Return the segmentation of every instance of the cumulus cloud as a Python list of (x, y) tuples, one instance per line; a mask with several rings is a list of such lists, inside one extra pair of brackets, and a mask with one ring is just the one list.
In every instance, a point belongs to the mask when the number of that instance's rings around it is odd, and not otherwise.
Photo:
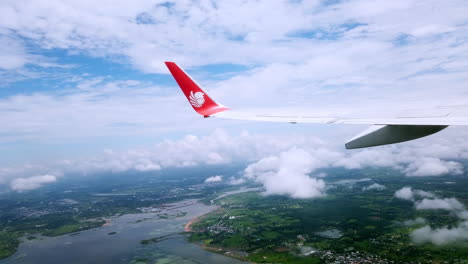
[(364, 187), (363, 188), (364, 191), (373, 190), (384, 190), (386, 187), (383, 185), (376, 183), (372, 184), (368, 186)]
[(223, 180), (223, 176), (217, 175), (216, 176), (212, 176), (206, 179), (205, 182), (206, 183), (221, 182)]
[(245, 178), (240, 178), (230, 177), (229, 180), (229, 184), (233, 185), (237, 185), (244, 184), (246, 182)]
[(406, 174), (410, 176), (436, 176), (450, 174), (463, 174), (463, 167), (461, 163), (453, 161), (443, 161), (438, 158), (428, 157), (422, 157), (424, 158), (417, 159), (411, 163), (409, 165), (405, 170)]
[[(419, 244), (428, 243), (432, 243), (436, 245), (444, 245), (464, 241), (468, 239), (468, 212), (464, 204), (459, 201), (455, 198), (437, 198), (434, 194), (420, 190), (414, 190), (409, 187), (405, 187), (395, 192), (395, 197), (402, 199), (413, 201), (416, 210), (446, 210), (451, 212), (462, 221), (456, 226), (451, 228), (447, 227), (433, 229), (430, 225), (426, 225), (411, 232), (410, 237), (414, 243)], [(403, 225), (411, 226), (416, 225), (427, 224), (426, 220), (422, 218), (415, 218), (417, 219), (405, 221)]]
[(395, 197), (400, 198), (398, 199), (409, 200), (413, 200), (413, 195), (414, 197), (411, 187), (403, 187), (395, 192)]
[(415, 202), (415, 206), (417, 210), (426, 210), (441, 209), (451, 211), (456, 211), (463, 210), (465, 209), (464, 205), (454, 198), (434, 199), (429, 199), (425, 198), (425, 199)]
[(18, 178), (13, 180), (10, 184), (11, 189), (17, 191), (26, 191), (36, 189), (40, 187), (45, 184), (55, 182), (57, 178), (53, 175), (39, 175), (41, 176), (37, 176), (26, 178)]
[(259, 161), (248, 166), (245, 170), (245, 177), (262, 184), (265, 189), (265, 194), (270, 195), (278, 194), (290, 196), (294, 198), (308, 198), (319, 197), (325, 195), (325, 183), (323, 180), (310, 177), (309, 174), (316, 169), (327, 165), (323, 160), (318, 159), (302, 149), (294, 148), (276, 155), (264, 158)]
[(135, 170), (139, 171), (158, 170), (163, 168), (176, 167), (184, 167), (204, 165), (226, 164), (235, 161), (251, 161), (260, 159), (266, 155), (281, 151), (296, 143), (290, 141), (286, 144), (279, 138), (268, 136), (264, 136), (254, 135), (245, 132), (237, 136), (228, 135), (224, 130), (218, 129), (208, 135), (204, 136), (187, 135), (179, 140), (168, 140), (158, 143), (151, 147), (120, 152), (109, 150), (96, 158), (73, 161), (68, 161), (67, 166), (79, 171), (80, 170), (87, 172), (100, 171), (118, 171)]
[[(378, 149), (367, 149), (346, 155), (336, 161), (335, 165), (350, 169), (359, 169), (369, 167), (390, 167), (401, 171), (408, 176), (441, 176), (449, 174), (460, 175), (463, 171), (463, 165), (459, 162), (448, 160), (451, 159), (458, 159), (463, 158), (468, 148), (468, 144), (463, 140), (451, 140), (441, 137), (429, 138), (403, 144), (385, 147)], [(427, 142), (433, 142), (430, 147), (427, 146)]]
[(425, 226), (421, 228), (414, 230), (410, 235), (412, 241), (418, 244), (427, 243), (432, 243), (436, 245), (445, 245), (458, 242), (465, 242), (468, 238), (468, 221), (460, 223), (457, 227), (451, 228), (446, 228), (448, 227), (432, 229), (430, 226)]
[(437, 198), (435, 194), (426, 191), (414, 189), (410, 187), (403, 187), (395, 192), (395, 197), (400, 199), (413, 201), (416, 209), (419, 210), (428, 210), (441, 209), (451, 211), (461, 211), (465, 210), (465, 206), (455, 198)]
[(426, 198), (424, 197), (431, 198), (436, 197), (436, 195), (431, 192), (420, 190), (414, 190), (415, 195), (422, 198)]
[(405, 221), (402, 223), (406, 226), (412, 226), (425, 224), (427, 223), (426, 219), (419, 217), (417, 217), (417, 218)]
[(363, 178), (359, 179), (347, 179), (339, 180), (333, 183), (336, 184), (340, 184), (340, 185), (344, 184), (348, 185), (353, 185), (357, 183), (368, 182), (373, 180), (370, 178)]
[(464, 220), (468, 220), (468, 210), (464, 210), (462, 211), (456, 212), (457, 216), (461, 219)]
[(134, 165), (135, 170), (140, 171), (152, 171), (162, 169), (160, 168), (162, 167), (157, 164), (152, 163), (151, 161), (145, 160), (140, 160), (139, 163)]
[(427, 197), (431, 198), (436, 196), (433, 193), (421, 190), (417, 190), (417, 189), (414, 190), (410, 187), (403, 187), (395, 192), (395, 197), (401, 199), (406, 200), (410, 200), (412, 201), (417, 198), (423, 198)]

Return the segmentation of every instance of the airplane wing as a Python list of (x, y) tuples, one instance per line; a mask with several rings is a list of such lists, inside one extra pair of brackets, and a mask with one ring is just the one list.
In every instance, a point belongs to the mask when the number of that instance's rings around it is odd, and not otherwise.
[(331, 124), (368, 124), (372, 126), (349, 141), (344, 145), (348, 149), (352, 149), (369, 147), (397, 143), (412, 140), (433, 134), (442, 130), (451, 125), (468, 125), (468, 105), (450, 106), (440, 106), (436, 111), (432, 110), (428, 111), (424, 109), (403, 112), (388, 116), (376, 117), (355, 116), (349, 117), (344, 116), (327, 114), (326, 116), (303, 114), (289, 114), (251, 113), (230, 109), (215, 101), (182, 69), (175, 62), (165, 62), (166, 65), (194, 110), (199, 114), (205, 117), (215, 117), (231, 119), (260, 121), (296, 123)]

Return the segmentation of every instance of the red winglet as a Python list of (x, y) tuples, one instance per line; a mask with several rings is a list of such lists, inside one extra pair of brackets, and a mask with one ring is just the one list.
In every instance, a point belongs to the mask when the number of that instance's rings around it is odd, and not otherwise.
[(191, 105), (196, 112), (205, 117), (209, 117), (209, 116), (219, 112), (225, 111), (230, 109), (217, 103), (212, 99), (209, 96), (206, 92), (202, 90), (200, 86), (186, 73), (174, 62), (165, 62), (166, 65)]

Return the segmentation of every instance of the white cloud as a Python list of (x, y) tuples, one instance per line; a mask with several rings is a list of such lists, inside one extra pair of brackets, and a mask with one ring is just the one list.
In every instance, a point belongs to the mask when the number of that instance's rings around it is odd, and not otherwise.
[(217, 175), (216, 176), (212, 176), (206, 179), (205, 182), (205, 183), (220, 182), (222, 181), (223, 177), (224, 176)]
[(437, 158), (426, 157), (418, 159), (411, 163), (409, 165), (405, 170), (406, 173), (411, 176), (436, 176), (450, 174), (463, 174), (463, 166), (459, 162), (449, 161), (443, 161)]
[(457, 227), (451, 228), (446, 228), (448, 227), (433, 229), (429, 226), (425, 226), (421, 228), (414, 230), (410, 235), (411, 239), (418, 244), (426, 243), (430, 242), (436, 245), (444, 245), (452, 243), (461, 242), (468, 240), (468, 221), (460, 223)]
[(376, 183), (372, 184), (368, 186), (364, 187), (363, 188), (364, 191), (373, 190), (384, 190), (386, 187), (383, 185)]
[(419, 217), (417, 218), (405, 221), (402, 223), (406, 226), (412, 226), (425, 224), (427, 223), (426, 219)]
[(0, 35), (0, 69), (6, 70), (10, 70), (20, 68), (24, 66), (28, 61), (26, 52), (24, 47), (21, 42), (13, 38), (5, 36)]
[[(229, 135), (223, 130), (219, 129), (203, 137), (189, 135), (177, 140), (166, 140), (149, 147), (124, 151), (107, 150), (99, 155), (89, 158), (63, 160), (56, 163), (45, 163), (38, 165), (27, 165), (9, 168), (1, 168), (0, 173), (0, 182), (9, 182), (13, 179), (23, 175), (34, 174), (40, 172), (45, 174), (52, 172), (56, 175), (81, 173), (88, 174), (99, 172), (119, 172), (131, 170), (140, 171), (148, 171), (174, 167), (183, 167), (204, 165), (225, 164), (235, 161), (248, 162), (253, 162), (265, 157), (288, 149), (298, 144), (319, 147), (323, 145), (312, 137), (304, 138), (300, 137), (290, 140), (289, 137), (262, 135), (252, 135), (246, 132), (236, 136)], [(230, 180), (231, 183), (238, 183), (246, 179)], [(325, 155), (325, 150), (318, 149), (318, 153)]]
[(412, 30), (410, 34), (417, 37), (423, 37), (425, 36), (437, 34), (450, 32), (454, 30), (454, 28), (449, 27), (441, 25), (438, 25), (430, 24), (420, 27), (416, 28), (413, 30)]
[(322, 160), (318, 159), (302, 149), (293, 148), (287, 151), (283, 152), (276, 156), (271, 156), (264, 158), (259, 161), (248, 166), (245, 170), (245, 177), (262, 184), (265, 189), (265, 194), (270, 195), (278, 194), (281, 195), (288, 195), (294, 198), (308, 198), (319, 197), (325, 195), (325, 182), (320, 179), (312, 178), (308, 175), (316, 169), (327, 165)]
[(414, 190), (410, 187), (403, 187), (395, 192), (395, 197), (400, 199), (413, 201), (417, 210), (428, 210), (441, 209), (451, 211), (458, 211), (460, 212), (465, 210), (465, 206), (455, 198), (437, 198), (433, 193), (420, 190)]
[[(348, 169), (359, 169), (367, 167), (390, 167), (401, 171), (408, 176), (441, 176), (449, 174), (453, 174), (457, 175), (463, 173), (463, 165), (459, 162), (447, 160), (445, 159), (463, 159), (468, 149), (468, 144), (460, 138), (449, 140), (450, 134), (440, 134), (432, 137), (402, 144), (353, 152), (336, 161), (335, 166), (342, 166)], [(458, 133), (457, 137), (462, 136)]]
[(26, 191), (36, 189), (40, 187), (45, 184), (55, 182), (57, 178), (53, 175), (39, 175), (41, 176), (37, 176), (26, 178), (18, 178), (13, 180), (10, 184), (12, 190), (19, 191)]
[(464, 205), (454, 198), (434, 199), (429, 199), (425, 198), (425, 199), (415, 202), (415, 206), (417, 210), (434, 209), (441, 209), (450, 211), (454, 211), (463, 210), (465, 209)]
[[(364, 78), (362, 72), (366, 70), (376, 70), (371, 63), (387, 70), (394, 67), (397, 74), (401, 73), (406, 67), (395, 68), (403, 62), (416, 64), (413, 59), (427, 52), (429, 58), (435, 53), (437, 59), (448, 58), (450, 52), (449, 45), (455, 41), (450, 38), (434, 43), (428, 37), (441, 35), (447, 32), (462, 37), (466, 30), (464, 23), (467, 11), (463, 0), (440, 3), (436, 1), (347, 1), (325, 6), (319, 1), (218, 1), (213, 5), (206, 2), (180, 1), (140, 1), (129, 3), (125, 1), (102, 1), (98, 12), (92, 1), (35, 1), (31, 3), (16, 1), (2, 1), (0, 24), (5, 29), (13, 30), (23, 37), (33, 40), (44, 48), (57, 48), (84, 51), (95, 56), (125, 55), (136, 68), (152, 72), (165, 70), (159, 62), (167, 58), (181, 61), (188, 65), (199, 65), (215, 63), (239, 63), (244, 64), (280, 62), (285, 63), (316, 59), (325, 61), (324, 66), (342, 65), (335, 74), (342, 79), (349, 77), (351, 72), (358, 73), (354, 79)], [(404, 34), (415, 36), (418, 41), (410, 42), (408, 47), (394, 47), (390, 42)], [(300, 38), (300, 32), (315, 32), (316, 39)], [(352, 67), (350, 61), (356, 56), (361, 60), (352, 62), (359, 67)], [(434, 49), (427, 48), (428, 43), (443, 47)], [(361, 23), (358, 27), (348, 27), (354, 23)], [(380, 56), (366, 56), (377, 52)], [(437, 14), (426, 16), (433, 13), (436, 5)], [(328, 34), (334, 37), (332, 41), (327, 38)], [(393, 55), (394, 60), (388, 60)]]
[(335, 182), (334, 183), (334, 184), (338, 184), (343, 185), (341, 184), (349, 185), (353, 185), (357, 183), (368, 182), (373, 180), (370, 178), (362, 178), (360, 179), (347, 179), (339, 180)]
[[(404, 187), (396, 192), (395, 196), (401, 199), (410, 200), (414, 203), (416, 210), (446, 210), (451, 212), (461, 220), (468, 220), (468, 212), (463, 204), (455, 198), (438, 198), (432, 193), (419, 190), (413, 190), (409, 187)], [(437, 245), (445, 245), (458, 242), (466, 241), (468, 238), (468, 221), (463, 221), (456, 226), (451, 228), (447, 227), (443, 227), (434, 229), (430, 226), (426, 225), (411, 232), (410, 237), (413, 242), (417, 244), (430, 243)], [(426, 220), (422, 218), (415, 218), (417, 219), (405, 221), (403, 224), (409, 226), (427, 224)]]
[[(310, 106), (311, 101), (316, 105), (342, 104), (358, 98), (361, 106), (365, 98), (390, 100), (384, 95), (392, 95), (400, 101), (404, 98), (437, 98), (437, 104), (444, 97), (456, 98), (465, 92), (467, 49), (465, 38), (468, 27), (464, 22), (468, 12), (463, 0), (441, 1), (347, 1), (326, 5), (321, 1), (217, 1), (216, 6), (206, 2), (174, 1), (149, 1), (139, 0), (131, 3), (123, 1), (103, 1), (97, 11), (92, 1), (36, 1), (29, 3), (18, 1), (1, 1), (0, 28), (7, 34), (17, 35), (45, 49), (59, 48), (72, 52), (107, 58), (117, 55), (126, 58), (120, 61), (131, 63), (135, 68), (149, 72), (167, 72), (162, 62), (168, 59), (175, 60), (187, 67), (222, 63), (260, 66), (255, 69), (239, 73), (235, 78), (211, 84), (215, 94), (234, 106), (245, 105), (277, 106), (276, 101), (283, 104)], [(437, 15), (429, 16), (433, 11), (436, 6)], [(238, 100), (240, 96), (252, 100)], [(437, 71), (443, 66), (447, 71)], [(446, 93), (446, 87), (450, 87), (450, 93)]]
[(240, 178), (230, 177), (229, 180), (229, 184), (233, 185), (237, 185), (244, 184), (246, 182), (245, 178)]
[[(54, 68), (53, 70), (62, 69), (68, 69), (73, 67), (73, 65), (60, 64), (53, 59), (40, 54), (33, 54), (26, 41), (22, 38), (1, 27), (0, 24), (0, 78), (2, 81), (0, 84), (0, 88), (3, 88), (17, 81), (41, 78), (47, 75), (52, 77), (55, 73), (46, 74), (47, 70)], [(0, 12), (2, 11), (0, 2)]]
[(413, 200), (414, 197), (413, 194), (411, 187), (403, 187), (395, 192), (395, 197), (400, 198), (398, 199), (409, 200)]
[[(464, 205), (454, 198), (446, 198), (444, 199), (424, 199), (421, 201), (415, 203), (416, 209), (421, 210), (441, 209), (450, 211), (455, 213), (455, 214), (460, 220), (464, 220), (454, 227), (443, 227), (434, 229), (427, 225), (411, 232), (410, 237), (415, 244), (432, 243), (436, 245), (445, 245), (453, 243), (466, 241), (468, 238), (468, 216), (468, 211), (466, 210)], [(423, 224), (422, 220), (421, 222), (416, 224)]]
[(421, 190), (415, 190), (413, 191), (415, 195), (416, 196), (417, 196), (421, 198), (432, 198), (437, 197), (433, 193)]
[[(374, 160), (380, 160), (385, 157), (392, 162), (372, 162), (367, 158), (363, 159), (363, 153), (368, 151), (351, 151), (345, 152), (335, 145), (326, 141), (313, 136), (297, 134), (293, 137), (285, 135), (252, 134), (245, 132), (235, 135), (230, 135), (223, 130), (219, 129), (205, 136), (188, 135), (177, 140), (166, 140), (154, 145), (125, 151), (106, 150), (105, 152), (90, 158), (70, 159), (62, 161), (12, 167), (5, 167), (0, 170), (0, 182), (7, 183), (14, 179), (25, 175), (46, 174), (60, 175), (58, 174), (79, 173), (88, 174), (96, 172), (115, 172), (131, 170), (142, 171), (157, 170), (172, 167), (181, 167), (205, 165), (222, 164), (238, 161), (259, 164), (251, 167), (256, 169), (255, 173), (262, 173), (259, 166), (270, 160), (287, 160), (284, 156), (287, 151), (301, 146), (298, 156), (304, 158), (304, 164), (296, 165), (308, 168), (309, 172), (313, 172), (320, 168), (343, 167), (343, 159), (348, 163), (359, 164), (360, 169), (368, 166), (379, 167), (390, 167), (405, 172), (413, 161), (432, 155), (445, 159), (455, 158), (460, 159), (466, 150), (457, 142), (452, 143), (454, 147), (452, 152), (448, 152), (435, 148), (429, 154), (426, 147), (421, 147), (415, 143), (409, 143), (405, 145), (386, 147), (381, 148), (379, 152), (373, 151), (376, 156), (381, 155)], [(420, 190), (414, 190), (408, 187), (400, 192), (408, 192), (406, 197), (435, 198), (434, 194)], [(283, 171), (278, 167), (268, 167), (264, 173), (271, 172), (276, 175)], [(314, 178), (322, 178), (321, 173)], [(359, 181), (369, 181), (368, 177)], [(349, 183), (349, 179), (342, 182)], [(291, 162), (291, 166), (297, 166)], [(298, 172), (298, 176), (304, 172)]]
[(410, 200), (412, 201), (416, 199), (417, 198), (432, 198), (436, 196), (433, 193), (421, 190), (417, 190), (417, 189), (414, 190), (410, 187), (403, 187), (395, 192), (395, 197), (401, 199), (406, 200)]
[(456, 212), (457, 216), (461, 219), (464, 220), (468, 220), (468, 210), (464, 210), (462, 211)]

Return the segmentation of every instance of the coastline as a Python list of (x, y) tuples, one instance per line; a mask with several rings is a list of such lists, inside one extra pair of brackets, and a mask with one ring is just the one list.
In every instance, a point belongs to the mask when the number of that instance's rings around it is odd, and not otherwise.
[[(230, 195), (242, 193), (262, 190), (262, 188), (258, 187), (250, 187), (252, 188), (241, 187), (241, 188), (236, 190), (227, 192), (220, 195), (212, 200), (211, 199), (212, 206), (216, 200), (223, 198)], [(184, 231), (187, 232), (193, 232), (193, 230), (191, 227), (193, 224), (198, 222), (204, 218), (205, 216), (218, 210), (222, 208), (218, 204), (213, 210), (207, 213), (197, 217), (193, 218), (188, 222), (184, 225)]]
[(194, 217), (196, 218), (192, 218), (189, 222), (185, 224), (184, 228), (184, 232), (193, 232), (192, 228), (191, 230), (191, 225), (196, 222), (198, 217)]
[(220, 209), (220, 207), (218, 206), (212, 210), (211, 211), (199, 216), (193, 218), (188, 221), (184, 226), (184, 232), (194, 232), (192, 228), (192, 225), (200, 221), (208, 215)]
[(111, 221), (112, 220), (108, 219), (103, 220), (106, 222), (102, 225), (102, 227), (107, 226), (111, 226)]

